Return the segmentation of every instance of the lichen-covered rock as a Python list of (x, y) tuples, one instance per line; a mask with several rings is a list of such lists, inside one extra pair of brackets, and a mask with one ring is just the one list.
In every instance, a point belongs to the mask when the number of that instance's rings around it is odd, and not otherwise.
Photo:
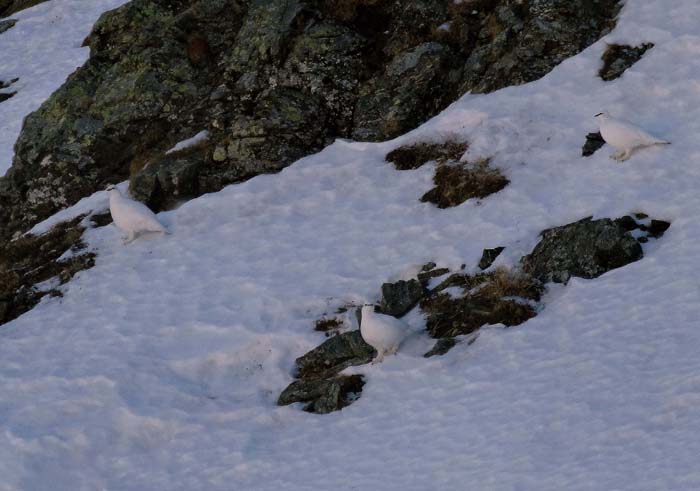
[(338, 376), (327, 379), (297, 380), (291, 383), (280, 395), (278, 399), (278, 405), (287, 405), (298, 402), (306, 403), (303, 409), (308, 412), (320, 414), (325, 414), (342, 409), (358, 398), (365, 383), (362, 376), (356, 374), (348, 376)]
[(297, 371), (300, 378), (327, 378), (336, 374), (350, 366), (366, 364), (376, 357), (376, 351), (363, 340), (359, 330), (336, 335), (330, 338), (316, 348), (307, 353), (296, 360)]
[(621, 4), (616, 0), (562, 0), (502, 1), (477, 0), (461, 2), (453, 7), (453, 40), (465, 48), (466, 61), (462, 88), (477, 93), (486, 93), (504, 87), (528, 82), (542, 77), (558, 64), (581, 51), (612, 29)]
[(652, 43), (644, 43), (641, 45), (633, 47), (628, 45), (623, 45), (615, 44), (609, 45), (602, 56), (603, 64), (599, 72), (599, 76), (606, 81), (610, 81), (620, 77), (624, 72), (642, 58), (645, 53), (655, 45)]
[[(111, 183), (130, 178), (137, 198), (162, 207), (265, 172), (276, 172), (301, 157), (317, 151), (339, 136), (373, 140), (396, 137), (431, 117), (464, 92), (490, 90), (539, 78), (563, 59), (580, 51), (613, 25), (618, 0), (556, 0), (530, 2), (425, 0), (390, 2), (367, 0), (134, 0), (102, 16), (87, 39), (91, 52), (90, 60), (35, 112), (26, 118), (10, 172), (0, 180), (0, 240), (15, 236), (39, 221)], [(166, 156), (164, 152), (176, 143), (208, 129), (211, 144), (184, 158)], [(37, 0), (0, 0), (0, 8)], [(451, 30), (438, 29), (449, 22)]]
[(542, 232), (540, 241), (532, 252), (521, 260), (524, 270), (543, 282), (566, 283), (571, 276), (586, 278), (595, 278), (613, 269), (619, 268), (642, 258), (643, 252), (638, 240), (634, 238), (630, 232), (630, 225), (635, 223), (630, 216), (631, 223), (624, 219), (607, 219), (593, 220), (589, 217), (573, 223)]
[(376, 355), (374, 348), (366, 344), (358, 330), (335, 335), (317, 347), (296, 360), (297, 379), (281, 392), (278, 401), (278, 405), (286, 405), (296, 402), (307, 402), (304, 410), (317, 413), (326, 413), (340, 409), (351, 403), (359, 397), (364, 381), (361, 375), (339, 376), (339, 372), (350, 366), (369, 363)]
[(381, 285), (382, 297), (380, 308), (383, 313), (389, 315), (396, 317), (400, 317), (412, 309), (426, 293), (426, 291), (420, 281), (416, 279), (412, 279), (407, 281), (403, 280), (393, 283), (385, 283)]

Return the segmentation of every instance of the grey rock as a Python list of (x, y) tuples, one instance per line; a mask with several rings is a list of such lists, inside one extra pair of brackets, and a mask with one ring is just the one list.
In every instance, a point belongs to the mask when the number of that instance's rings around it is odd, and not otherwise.
[(570, 277), (595, 278), (609, 271), (626, 265), (642, 258), (644, 253), (638, 242), (630, 233), (624, 220), (599, 219), (586, 218), (577, 222), (547, 230), (541, 233), (542, 238), (533, 251), (528, 255), (522, 258), (521, 262), (524, 270), (543, 282), (566, 283)]
[(349, 366), (361, 365), (370, 362), (376, 355), (376, 351), (363, 340), (359, 330), (336, 335), (328, 339), (319, 346), (295, 360), (299, 378), (327, 378), (333, 376)]
[(348, 405), (358, 398), (365, 383), (362, 376), (356, 375), (334, 377), (329, 379), (297, 380), (291, 383), (280, 395), (278, 399), (278, 405), (287, 405), (298, 402), (306, 403), (304, 411), (320, 414), (324, 414), (339, 410)]
[(426, 291), (420, 281), (416, 279), (412, 279), (407, 281), (402, 280), (394, 283), (384, 283), (381, 287), (382, 294), (381, 307), (382, 312), (395, 317), (399, 317), (405, 314), (413, 308), (423, 297)]
[(17, 19), (8, 19), (0, 21), (0, 34), (4, 33), (5, 32), (11, 28), (17, 23)]

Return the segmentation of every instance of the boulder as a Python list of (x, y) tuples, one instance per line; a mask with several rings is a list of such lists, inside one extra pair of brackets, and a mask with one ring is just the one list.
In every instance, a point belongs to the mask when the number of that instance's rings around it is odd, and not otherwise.
[(530, 254), (522, 258), (521, 262), (524, 270), (542, 282), (566, 283), (571, 276), (586, 278), (595, 278), (609, 271), (626, 265), (642, 258), (643, 252), (639, 243), (630, 232), (630, 225), (637, 226), (633, 219), (607, 219), (593, 220), (589, 217), (567, 225), (546, 230), (541, 235), (541, 240)]

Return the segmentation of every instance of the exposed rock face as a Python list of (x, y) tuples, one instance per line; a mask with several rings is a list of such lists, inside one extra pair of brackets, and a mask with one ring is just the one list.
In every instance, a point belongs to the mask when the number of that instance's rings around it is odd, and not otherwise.
[(336, 375), (341, 371), (350, 366), (369, 363), (377, 354), (373, 348), (364, 342), (358, 330), (331, 337), (319, 346), (296, 360), (298, 379), (291, 383), (281, 394), (278, 400), (278, 405), (286, 405), (296, 402), (303, 402), (307, 403), (304, 409), (309, 412), (326, 413), (341, 409), (359, 397), (364, 381), (360, 375), (344, 376)]
[(610, 81), (620, 77), (624, 72), (642, 58), (645, 53), (655, 45), (652, 43), (645, 43), (641, 45), (634, 47), (627, 45), (616, 45), (618, 44), (609, 45), (602, 57), (603, 65), (599, 72), (599, 76), (606, 81)]
[[(110, 183), (130, 177), (136, 197), (158, 207), (219, 189), (225, 185), (262, 173), (278, 171), (300, 157), (317, 151), (338, 136), (377, 140), (395, 137), (429, 118), (467, 90), (486, 91), (539, 78), (565, 58), (587, 46), (613, 26), (617, 0), (551, 0), (545, 1), (479, 0), (455, 4), (450, 0), (419, 0), (408, 2), (333, 0), (135, 0), (101, 17), (88, 39), (92, 57), (41, 108), (26, 119), (11, 171), (0, 182), (0, 238), (7, 238)], [(210, 144), (175, 159), (163, 155), (166, 149), (206, 128), (211, 133)]]
[(638, 241), (629, 231), (637, 227), (636, 222), (630, 217), (614, 220), (608, 219), (594, 220), (588, 218), (563, 226), (550, 229), (542, 232), (542, 239), (531, 253), (522, 259), (523, 269), (543, 282), (552, 282), (565, 283), (572, 276), (584, 278), (595, 278), (613, 269), (618, 268), (643, 258), (643, 251)]

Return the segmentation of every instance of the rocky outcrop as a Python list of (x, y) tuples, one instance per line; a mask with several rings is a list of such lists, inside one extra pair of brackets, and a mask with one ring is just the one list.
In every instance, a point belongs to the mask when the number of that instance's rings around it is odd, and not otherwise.
[[(317, 151), (337, 137), (381, 140), (399, 135), (431, 117), (465, 91), (487, 91), (536, 79), (598, 38), (612, 26), (617, 10), (617, 0), (553, 0), (546, 2), (483, 1), (419, 0), (411, 2), (383, 2), (355, 0), (182, 0), (135, 0), (101, 17), (87, 40), (92, 56), (40, 109), (26, 118), (11, 171), (0, 182), (0, 239), (9, 237), (112, 182), (130, 178), (135, 196), (158, 209), (264, 172), (276, 172), (302, 156)], [(211, 134), (209, 144), (174, 159), (164, 153), (176, 143), (206, 129)]]
[(610, 81), (618, 78), (629, 68), (642, 58), (645, 53), (655, 45), (652, 43), (642, 43), (644, 44), (634, 47), (627, 45), (612, 44), (608, 46), (602, 57), (603, 65), (599, 72), (599, 76), (606, 81)]
[(346, 376), (338, 376), (327, 379), (297, 380), (288, 386), (280, 395), (278, 399), (278, 405), (287, 405), (299, 402), (304, 403), (304, 411), (320, 414), (325, 414), (342, 409), (358, 398), (365, 383), (362, 376), (357, 374)]
[(296, 373), (298, 378), (287, 387), (280, 395), (278, 401), (278, 405), (286, 405), (296, 402), (306, 402), (305, 410), (310, 412), (325, 413), (341, 409), (359, 397), (364, 381), (360, 375), (344, 376), (337, 375), (347, 367), (369, 363), (377, 354), (373, 348), (364, 342), (358, 330), (335, 335), (317, 347), (296, 360)]
[[(542, 239), (530, 254), (522, 258), (521, 262), (524, 270), (543, 282), (566, 283), (570, 277), (595, 278), (609, 271), (626, 265), (641, 259), (644, 255), (640, 243), (646, 242), (650, 236), (656, 238), (660, 237), (670, 226), (668, 222), (656, 220), (657, 225), (640, 223), (631, 216), (626, 216), (615, 220), (609, 219), (592, 220), (590, 217), (567, 225), (546, 230), (541, 235)], [(641, 232), (635, 237), (631, 232), (636, 230)]]

